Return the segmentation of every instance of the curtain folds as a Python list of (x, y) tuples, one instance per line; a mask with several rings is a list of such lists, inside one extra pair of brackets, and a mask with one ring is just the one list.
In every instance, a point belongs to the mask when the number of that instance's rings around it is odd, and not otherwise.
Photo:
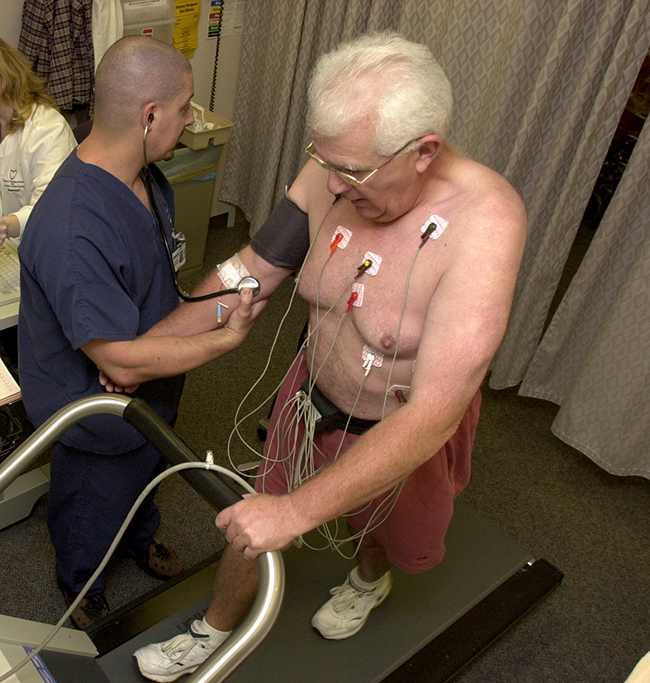
[(554, 433), (614, 474), (650, 476), (650, 255), (650, 124), (645, 124), (622, 179), (583, 261), (536, 351), (520, 389), (522, 394), (554, 401), (562, 406), (552, 426)]
[(261, 0), (248, 0), (246, 28), (236, 108), (236, 117), (226, 174), (222, 186), (221, 199), (240, 206), (251, 224), (251, 233), (257, 230), (283, 195), (306, 160), (304, 149), (309, 141), (305, 128), (308, 76), (318, 57), (341, 42), (363, 32), (395, 27), (399, 4), (385, 0), (370, 2), (359, 0), (279, 0), (273, 5), (274, 21), (269, 21), (269, 5)]
[[(560, 19), (554, 41), (535, 88), (534, 97), (522, 123), (518, 140), (505, 173), (521, 193), (527, 206), (529, 221), (529, 236), (508, 331), (493, 365), (490, 385), (494, 388), (513, 386), (520, 382), (539, 342), (550, 305), (592, 189), (639, 69), (650, 45), (649, 2), (643, 0), (636, 2), (603, 2), (595, 15), (565, 11)], [(542, 145), (535, 141), (540, 125), (545, 122), (549, 133), (542, 136)], [(583, 42), (577, 42), (575, 23), (584, 21), (580, 36)], [(581, 9), (593, 3), (579, 1), (567, 3)]]

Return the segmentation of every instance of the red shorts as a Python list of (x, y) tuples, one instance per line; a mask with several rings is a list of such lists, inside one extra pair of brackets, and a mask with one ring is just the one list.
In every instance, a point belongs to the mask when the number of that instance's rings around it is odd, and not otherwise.
[[(445, 552), (444, 540), (453, 512), (454, 499), (466, 486), (470, 477), (472, 450), (481, 401), (480, 390), (473, 399), (455, 434), (445, 445), (407, 478), (398, 500), (388, 515), (382, 514), (389, 493), (384, 494), (348, 516), (348, 523), (353, 531), (362, 531), (379, 507), (376, 519), (383, 519), (382, 523), (365, 535), (382, 545), (392, 563), (408, 572), (415, 573), (431, 568), (443, 559)], [(293, 468), (286, 455), (295, 452), (304, 435), (304, 426), (301, 420), (297, 430), (290, 427), (297, 422), (293, 405), (287, 402), (299, 391), (301, 383), (308, 375), (305, 359), (300, 355), (280, 389), (270, 421), (263, 462), (256, 484), (257, 491), (277, 495), (286, 494)], [(343, 453), (359, 436), (338, 431), (314, 434), (313, 469), (317, 470)]]

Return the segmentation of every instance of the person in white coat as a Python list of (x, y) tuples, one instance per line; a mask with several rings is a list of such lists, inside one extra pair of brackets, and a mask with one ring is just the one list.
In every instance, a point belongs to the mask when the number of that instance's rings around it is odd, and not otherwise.
[(0, 245), (9, 237), (18, 243), (33, 207), (61, 164), (77, 145), (70, 126), (57, 109), (53, 99), (48, 94), (46, 84), (34, 74), (27, 59), (0, 37)]

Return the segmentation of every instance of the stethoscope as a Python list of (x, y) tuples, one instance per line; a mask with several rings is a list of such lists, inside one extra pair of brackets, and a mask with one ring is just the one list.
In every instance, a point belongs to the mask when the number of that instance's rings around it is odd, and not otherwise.
[(141, 173), (151, 208), (156, 222), (159, 228), (166, 251), (176, 291), (179, 297), (185, 302), (199, 302), (230, 294), (239, 294), (244, 288), (253, 290), (253, 296), (257, 296), (260, 292), (261, 288), (259, 281), (250, 275), (241, 279), (236, 287), (198, 296), (191, 296), (182, 289), (178, 281), (172, 253), (163, 226), (158, 206), (154, 195), (150, 171), (147, 159), (146, 143), (149, 127), (155, 116), (150, 112), (144, 131), (143, 142), (144, 166)]

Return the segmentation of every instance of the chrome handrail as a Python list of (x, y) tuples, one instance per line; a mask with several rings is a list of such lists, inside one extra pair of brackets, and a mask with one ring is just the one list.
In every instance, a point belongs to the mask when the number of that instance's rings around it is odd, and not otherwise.
[[(187, 679), (187, 683), (220, 683), (228, 676), (245, 660), (267, 635), (277, 618), (281, 606), (284, 590), (284, 565), (281, 552), (276, 551), (263, 553), (257, 557), (260, 574), (260, 580), (257, 595), (247, 615), (223, 645), (215, 651), (203, 665)], [(127, 406), (135, 399), (123, 396), (99, 394), (77, 400), (62, 408), (37, 429), (0, 464), (0, 494), (31, 464), (68, 429), (81, 420), (98, 414), (109, 414), (123, 417)], [(173, 433), (171, 429), (165, 425), (159, 427), (164, 438), (166, 429)]]

